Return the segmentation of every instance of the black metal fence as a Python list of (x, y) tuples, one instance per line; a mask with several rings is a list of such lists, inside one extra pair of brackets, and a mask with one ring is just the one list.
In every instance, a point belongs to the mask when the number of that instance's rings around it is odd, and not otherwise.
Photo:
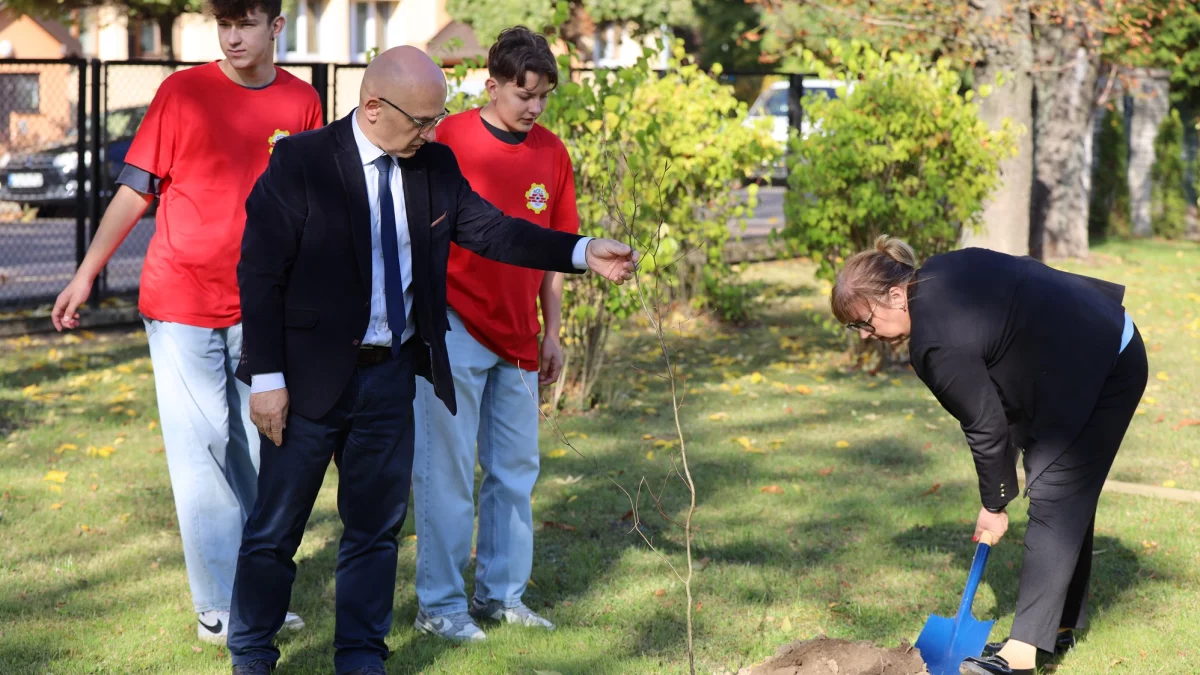
[[(182, 62), (70, 60), (4, 60), (0, 62), (0, 310), (49, 304), (70, 280), (102, 218), (135, 133), (159, 85), (173, 72), (203, 64)], [(800, 127), (803, 117), (800, 101), (807, 80), (803, 76), (772, 73), (726, 73), (721, 76), (751, 107), (751, 114), (772, 117), (778, 134), (786, 138), (788, 127)], [(155, 202), (109, 261), (93, 288), (92, 307), (108, 297), (137, 293), (143, 258), (154, 232)], [(326, 122), (347, 114), (356, 106), (364, 64), (284, 63), (281, 67), (314, 86), (321, 100)]]

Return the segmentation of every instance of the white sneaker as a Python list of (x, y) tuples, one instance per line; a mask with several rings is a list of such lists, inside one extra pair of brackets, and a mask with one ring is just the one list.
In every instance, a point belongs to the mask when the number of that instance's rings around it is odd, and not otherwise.
[(198, 637), (200, 641), (212, 644), (226, 645), (229, 617), (229, 611), (209, 611), (198, 614)]
[(469, 615), (480, 621), (487, 619), (523, 626), (540, 628), (551, 631), (555, 629), (554, 624), (543, 617), (534, 612), (522, 603), (518, 603), (515, 607), (505, 607), (502, 602), (494, 600), (483, 602), (473, 596), (469, 608)]
[(467, 612), (437, 617), (430, 617), (423, 609), (419, 609), (418, 614), (414, 622), (414, 627), (421, 632), (441, 637), (456, 642), (473, 642), (486, 640), (486, 635)]
[[(223, 645), (227, 643), (228, 627), (230, 613), (226, 611), (210, 611), (198, 614), (198, 638), (203, 642)], [(303, 619), (295, 613), (287, 612), (282, 628), (286, 630), (297, 631), (306, 627)]]

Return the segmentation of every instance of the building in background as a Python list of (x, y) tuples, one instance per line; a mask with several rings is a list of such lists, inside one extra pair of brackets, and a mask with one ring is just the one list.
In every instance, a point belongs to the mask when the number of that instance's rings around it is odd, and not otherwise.
[[(453, 20), (445, 10), (445, 0), (295, 0), (285, 12), (286, 28), (277, 43), (277, 60), (282, 63), (297, 62), (366, 63), (368, 52), (400, 45), (414, 45), (452, 65), (466, 58), (486, 55), (469, 26)], [(104, 60), (156, 60), (164, 57), (161, 29), (156, 22), (131, 19), (116, 6), (86, 9), (78, 12), (77, 29), (83, 55)], [(216, 22), (209, 14), (185, 14), (176, 22), (172, 41), (178, 59), (182, 61), (208, 61), (222, 58), (215, 36)], [(451, 38), (457, 38), (463, 43), (459, 49), (449, 49)]]

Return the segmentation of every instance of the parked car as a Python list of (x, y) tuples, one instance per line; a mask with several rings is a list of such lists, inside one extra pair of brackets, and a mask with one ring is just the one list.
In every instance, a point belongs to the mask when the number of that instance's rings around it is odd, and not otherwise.
[[(88, 176), (92, 158), (90, 150), (85, 151), (83, 161), (85, 176), (78, 176), (79, 160), (77, 148), (78, 130), (73, 128), (62, 140), (46, 146), (0, 156), (0, 200), (37, 208), (42, 216), (71, 217), (75, 215), (76, 199), (79, 190), (89, 191), (92, 187)], [(147, 111), (147, 106), (108, 110), (105, 123), (107, 136), (101, 148), (101, 159), (103, 163), (101, 195), (104, 199), (110, 198), (116, 179), (124, 167), (124, 159), (136, 131)], [(84, 125), (90, 131), (90, 117)]]
[[(771, 137), (786, 150), (788, 142), (790, 125), (788, 96), (790, 87), (788, 80), (781, 80), (773, 83), (759, 95), (750, 108), (745, 122), (747, 126), (754, 125), (759, 119), (771, 119)], [(829, 99), (837, 99), (837, 88), (848, 84), (834, 80), (803, 79), (803, 96), (823, 95)], [(786, 178), (786, 161), (781, 157), (779, 161), (765, 173), (776, 179)], [(801, 121), (800, 134), (802, 138), (812, 132), (813, 126), (806, 115)]]

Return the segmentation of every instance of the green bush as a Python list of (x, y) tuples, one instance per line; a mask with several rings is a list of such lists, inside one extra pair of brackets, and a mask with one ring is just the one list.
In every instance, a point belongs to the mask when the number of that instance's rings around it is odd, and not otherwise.
[(789, 189), (785, 201), (785, 239), (798, 253), (813, 255), (820, 276), (829, 280), (843, 259), (870, 246), (876, 236), (884, 233), (904, 238), (925, 257), (954, 248), (964, 227), (980, 228), (982, 204), (999, 183), (999, 161), (1015, 153), (1015, 131), (1007, 121), (1001, 130), (991, 131), (979, 118), (973, 89), (962, 95), (962, 81), (945, 60), (927, 66), (912, 55), (896, 53), (881, 55), (860, 41), (844, 45), (831, 39), (829, 49), (839, 66), (816, 65), (824, 78), (855, 83), (851, 91), (841, 88), (838, 99), (806, 98), (803, 109), (814, 130), (803, 138), (793, 135), (789, 153)]
[[(571, 53), (560, 57), (560, 86), (551, 96), (540, 122), (564, 141), (573, 160), (581, 234), (614, 238), (631, 243), (642, 255), (639, 271), (647, 301), (662, 307), (674, 303), (689, 303), (694, 307), (728, 306), (731, 301), (724, 287), (731, 271), (722, 258), (731, 219), (743, 219), (756, 202), (756, 185), (749, 185), (750, 205), (737, 204), (733, 194), (758, 166), (774, 161), (781, 151), (765, 126), (746, 127), (747, 105), (737, 100), (731, 88), (712, 77), (687, 60), (680, 41), (676, 42), (665, 73), (655, 72), (650, 64), (659, 60), (649, 53), (630, 68), (570, 73)], [(619, 322), (642, 310), (637, 293), (628, 285), (618, 288), (594, 275), (570, 276), (565, 283), (563, 313), (564, 379), (555, 394), (567, 393), (575, 406), (590, 406), (590, 392), (603, 363), (605, 343)], [(457, 101), (464, 108), (480, 101)]]
[(1096, 159), (1092, 176), (1092, 189), (1089, 210), (1089, 235), (1098, 239), (1109, 237), (1128, 237), (1132, 234), (1130, 194), (1128, 183), (1128, 146), (1124, 126), (1124, 115), (1119, 109), (1111, 108), (1105, 113), (1096, 145)]
[[(1197, 159), (1193, 165), (1194, 187), (1194, 192), (1197, 196), (1197, 206), (1200, 206), (1200, 159)], [(1197, 120), (1195, 127), (1199, 135), (1200, 133), (1200, 120)]]
[(1166, 238), (1179, 238), (1185, 233), (1187, 204), (1185, 192), (1185, 166), (1183, 156), (1183, 126), (1178, 110), (1173, 109), (1160, 125), (1155, 141), (1155, 161), (1151, 169), (1151, 227), (1154, 235)]

